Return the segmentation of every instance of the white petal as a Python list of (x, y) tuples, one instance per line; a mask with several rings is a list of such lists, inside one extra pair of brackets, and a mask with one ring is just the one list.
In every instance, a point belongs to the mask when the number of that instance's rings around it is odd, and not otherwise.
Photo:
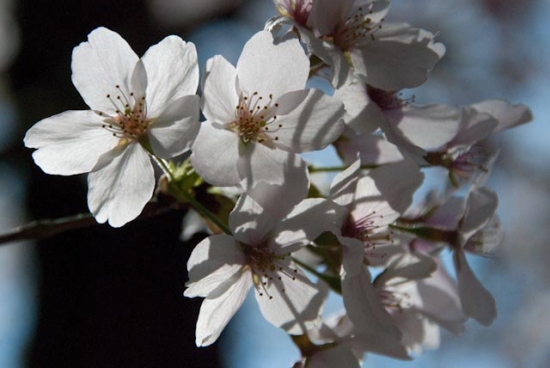
[(284, 95), (277, 101), (281, 109), (285, 109), (285, 106), (293, 104), (299, 101), (298, 106), (291, 111), (285, 114), (277, 114), (277, 120), (274, 124), (281, 124), (280, 128), (276, 128), (271, 135), (279, 138), (274, 142), (277, 147), (293, 152), (304, 152), (323, 149), (335, 140), (341, 135), (344, 125), (342, 118), (344, 111), (343, 104), (338, 100), (328, 96), (319, 90), (308, 90), (291, 92)]
[(460, 130), (457, 135), (449, 144), (449, 146), (470, 146), (491, 134), (499, 123), (493, 117), (488, 114), (480, 112), (470, 107), (465, 107), (461, 110), (462, 114), (460, 124)]
[(245, 45), (237, 64), (237, 70), (240, 90), (250, 94), (257, 92), (266, 99), (271, 93), (276, 99), (287, 92), (304, 89), (309, 73), (309, 60), (296, 37), (284, 37), (278, 43), (274, 43), (273, 35), (265, 30), (255, 34)]
[(413, 195), (416, 190), (423, 182), (424, 175), (416, 165), (407, 160), (397, 163), (387, 164), (371, 171), (368, 176), (362, 178), (358, 181), (353, 213), (355, 218), (359, 219), (376, 213), (377, 221), (379, 225), (391, 223), (411, 205)]
[(343, 246), (342, 295), (347, 313), (355, 328), (356, 337), (360, 338), (365, 348), (372, 351), (384, 354), (390, 354), (403, 358), (407, 357), (406, 351), (400, 344), (401, 334), (389, 314), (381, 303), (374, 287), (371, 282), (370, 275), (363, 265), (363, 246), (358, 242), (346, 241)]
[(239, 94), (237, 90), (237, 72), (234, 66), (230, 64), (227, 60), (220, 55), (217, 55), (207, 61), (205, 73), (202, 84), (203, 97), (201, 101), (202, 111), (206, 118), (214, 123), (225, 124), (235, 120), (236, 107), (239, 101)]
[(503, 100), (488, 100), (470, 105), (479, 112), (484, 112), (492, 116), (498, 120), (499, 124), (493, 132), (496, 132), (526, 123), (533, 119), (532, 113), (527, 106), (520, 104), (513, 105)]
[(345, 170), (338, 173), (334, 178), (331, 184), (329, 198), (336, 203), (342, 206), (348, 206), (351, 204), (355, 197), (356, 186), (358, 181), (361, 176), (360, 165), (361, 164), (360, 160), (357, 160)]
[(167, 159), (177, 156), (188, 150), (196, 137), (200, 129), (199, 116), (199, 97), (196, 95), (188, 95), (175, 100), (165, 108), (150, 127), (148, 131), (149, 140), (154, 153), (159, 157)]
[(275, 217), (282, 217), (289, 212), (291, 208), (306, 197), (309, 186), (309, 178), (306, 164), (298, 155), (277, 149), (272, 149), (260, 144), (250, 142), (246, 147), (238, 162), (238, 172), (241, 179), (241, 184), (247, 193), (267, 211)]
[(380, 127), (380, 121), (386, 119), (379, 106), (371, 100), (368, 94), (366, 84), (361, 81), (356, 81), (335, 90), (334, 97), (340, 99), (344, 104), (346, 111), (344, 117), (345, 123), (355, 131), (364, 134), (369, 134)]
[(473, 191), (469, 195), (466, 207), (466, 212), (462, 221), (460, 230), (465, 241), (476, 232), (490, 221), (494, 214), (498, 205), (498, 198), (495, 192), (487, 188), (483, 187)]
[(337, 152), (345, 164), (351, 164), (356, 158), (359, 153), (362, 165), (380, 165), (402, 161), (404, 157), (397, 146), (387, 141), (383, 136), (356, 134), (354, 135), (346, 135), (334, 142)]
[(454, 107), (443, 105), (432, 105), (416, 106), (410, 105), (401, 109), (391, 110), (384, 112), (390, 123), (390, 131), (384, 128), (389, 140), (398, 145), (403, 141), (411, 143), (426, 150), (434, 150), (439, 148), (454, 138), (459, 131), (460, 117), (460, 111)]
[(187, 288), (184, 293), (185, 297), (207, 296), (225, 281), (230, 278), (242, 269), (246, 263), (244, 254), (237, 244), (234, 238), (225, 234), (221, 234), (208, 237), (199, 243), (193, 250), (187, 264), (189, 280), (186, 284)]
[(100, 156), (117, 145), (119, 140), (106, 130), (102, 128), (103, 118), (91, 111), (68, 111), (42, 120), (28, 130), (24, 139), (25, 146), (39, 149), (33, 153), (34, 162), (45, 172), (49, 174), (66, 175), (72, 175), (90, 172), (96, 164)]
[(340, 88), (346, 84), (350, 83), (354, 80), (353, 73), (344, 53), (333, 44), (331, 43), (316, 37), (311, 31), (302, 27), (295, 27), (300, 31), (300, 36), (303, 41), (307, 45), (309, 53), (314, 54), (325, 63), (330, 66), (330, 77), (332, 85), (336, 88)]
[[(280, 280), (275, 277), (267, 287), (267, 292), (260, 293), (256, 288), (255, 296), (263, 316), (271, 323), (276, 326), (284, 329), (288, 334), (302, 334), (312, 327), (312, 322), (317, 319), (319, 311), (323, 301), (323, 294), (319, 288), (309, 281), (305, 275), (299, 271), (292, 274), (291, 276), (280, 273)], [(296, 269), (296, 265), (290, 264), (291, 268)]]
[(430, 215), (426, 221), (426, 224), (438, 228), (438, 229), (453, 230), (457, 229), (460, 221), (464, 215), (466, 207), (466, 201), (462, 198), (456, 197), (452, 197), (444, 203), (436, 208)]
[(468, 264), (464, 253), (461, 249), (454, 252), (454, 262), (457, 273), (459, 293), (463, 309), (465, 314), (486, 326), (491, 325), (497, 315), (496, 304), (494, 298), (488, 290), (481, 284), (472, 271)]
[(341, 229), (344, 221), (347, 216), (347, 211), (345, 208), (325, 199), (314, 198), (304, 200), (294, 207), (289, 215), (281, 222), (274, 232), (275, 233), (273, 242), (281, 245), (290, 252), (289, 246), (301, 247), (306, 245), (315, 239), (324, 232), (333, 230), (338, 231)]
[(249, 272), (242, 272), (235, 275), (226, 281), (226, 285), (222, 285), (224, 291), (211, 298), (207, 297), (202, 304), (200, 310), (196, 328), (196, 344), (198, 347), (207, 346), (215, 342), (229, 321), (240, 307), (244, 301), (252, 283)]
[(329, 35), (336, 31), (336, 27), (345, 21), (352, 9), (353, 0), (342, 0), (338, 1), (330, 0), (317, 0), (312, 2), (312, 6), (310, 14), (307, 21), (309, 27), (317, 30), (322, 35)]
[(199, 132), (192, 147), (191, 162), (194, 168), (204, 180), (213, 185), (222, 186), (230, 186), (237, 185), (240, 180), (236, 169), (239, 153), (239, 147), (240, 141), (235, 133), (224, 129), (219, 129), (213, 126), (210, 121), (206, 121), (201, 124)]
[(361, 366), (359, 361), (352, 351), (350, 347), (343, 345), (337, 345), (334, 347), (320, 350), (307, 359), (306, 364), (307, 368), (332, 368), (336, 367), (347, 368), (360, 368)]
[(130, 143), (125, 146), (118, 147), (103, 155), (94, 169), (88, 176), (88, 207), (98, 222), (102, 223), (108, 220), (110, 225), (114, 227), (119, 227), (134, 219), (139, 215), (146, 204), (152, 197), (155, 184), (154, 171), (148, 155), (138, 143)]
[(456, 284), (446, 272), (440, 262), (438, 262), (438, 268), (434, 274), (429, 278), (421, 280), (417, 283), (418, 291), (422, 299), (426, 301), (420, 308), (421, 313), (442, 327), (456, 334), (462, 333), (464, 329), (464, 324), (467, 319), (466, 315), (463, 313)]
[(88, 35), (88, 42), (83, 42), (73, 50), (72, 59), (72, 81), (86, 103), (91, 109), (103, 111), (109, 113), (115, 110), (107, 95), (116, 96), (122, 94), (116, 87), (117, 84), (125, 94), (130, 92), (132, 74), (139, 58), (124, 39), (116, 33), (100, 26)]
[(194, 44), (185, 42), (180, 38), (176, 36), (168, 36), (156, 45), (149, 48), (142, 59), (148, 74), (147, 103), (148, 116), (155, 117), (162, 113), (166, 105), (171, 103), (175, 100), (187, 95), (193, 95), (197, 92), (199, 74), (197, 56), (196, 50)]
[(280, 217), (274, 217), (249, 196), (244, 193), (239, 199), (230, 215), (228, 220), (229, 226), (237, 240), (245, 244), (253, 246), (258, 245), (265, 241), (275, 227), (280, 221)]
[(385, 31), (389, 26), (385, 25), (376, 33), (374, 41), (366, 42), (351, 52), (351, 59), (357, 74), (363, 77), (369, 85), (388, 91), (395, 91), (407, 88), (417, 87), (426, 81), (428, 72), (432, 69), (440, 58), (439, 54), (431, 48), (429, 43), (431, 35), (424, 31), (411, 28), (404, 28), (400, 30), (406, 35), (411, 32), (417, 34), (419, 39), (408, 38), (406, 43), (395, 30)]

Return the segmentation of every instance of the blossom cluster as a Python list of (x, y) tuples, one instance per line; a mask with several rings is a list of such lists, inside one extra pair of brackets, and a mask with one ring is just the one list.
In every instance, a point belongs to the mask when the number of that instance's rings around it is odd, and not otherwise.
[[(384, 0), (274, 0), (279, 13), (247, 42), (235, 66), (219, 54), (206, 62), (200, 79), (195, 45), (175, 36), (166, 37), (139, 58), (120, 34), (98, 27), (72, 53), (72, 81), (90, 110), (67, 111), (38, 122), (25, 134), (25, 146), (35, 149), (33, 159), (47, 174), (68, 175), (88, 173), (88, 208), (97, 221), (117, 228), (137, 218), (149, 201), (162, 194), (189, 209), (183, 229), (186, 237), (201, 228), (212, 234), (197, 244), (187, 263), (189, 277), (184, 296), (204, 298), (196, 325), (196, 344), (203, 347), (215, 342), (252, 289), (265, 320), (289, 333), (303, 355), (294, 367), (359, 367), (366, 352), (410, 360), (410, 354), (438, 346), (440, 328), (460, 334), (468, 317), (489, 326), (497, 316), (495, 300), (470, 269), (466, 254), (487, 255), (502, 241), (502, 231), (496, 212), (498, 197), (485, 183), (499, 152), (488, 151), (481, 142), (494, 133), (531, 121), (530, 109), (501, 100), (488, 100), (465, 106), (422, 104), (402, 97), (402, 90), (421, 86), (446, 50), (433, 33), (405, 24), (385, 21), (391, 3)], [(343, 165), (337, 169), (309, 166), (299, 154), (323, 149), (333, 145)], [(424, 201), (412, 201), (424, 181), (424, 172), (436, 167), (445, 172), (446, 189), (430, 191)], [(322, 309), (329, 294), (340, 295), (345, 309), (336, 315), (325, 316)], [(312, 171), (338, 170), (326, 192), (311, 180)], [(312, 77), (325, 79), (331, 87), (330, 93), (307, 86)], [(454, 270), (449, 270), (440, 255), (452, 252)], [(158, 178), (154, 164), (164, 173)]]

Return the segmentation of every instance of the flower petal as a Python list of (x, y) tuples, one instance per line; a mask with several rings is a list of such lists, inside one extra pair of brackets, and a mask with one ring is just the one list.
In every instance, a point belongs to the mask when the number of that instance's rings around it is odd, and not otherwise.
[(433, 37), (429, 32), (412, 28), (405, 24), (386, 24), (376, 33), (375, 40), (365, 42), (358, 48), (352, 50), (350, 55), (357, 74), (365, 79), (368, 84), (387, 91), (395, 91), (407, 88), (417, 87), (426, 81), (428, 72), (432, 69), (440, 58), (438, 50), (432, 48), (431, 41)]
[(215, 297), (207, 297), (202, 304), (200, 310), (196, 328), (196, 344), (198, 347), (207, 346), (215, 342), (229, 321), (240, 307), (244, 301), (252, 283), (249, 272), (239, 272), (225, 282), (225, 285), (219, 286), (224, 289), (223, 292), (216, 293)]
[(333, 230), (338, 231), (340, 230), (347, 215), (347, 210), (343, 207), (336, 204), (328, 200), (317, 198), (311, 198), (304, 200), (294, 207), (284, 220), (281, 222), (274, 232), (273, 242), (280, 245), (288, 252), (292, 252), (306, 245), (317, 238), (322, 232)]
[(45, 172), (49, 174), (66, 175), (72, 175), (90, 172), (96, 164), (100, 156), (117, 145), (119, 140), (106, 130), (102, 129), (103, 119), (93, 111), (67, 111), (42, 120), (27, 131), (24, 140), (25, 145), (30, 148), (38, 148), (33, 154), (34, 162)]
[(199, 73), (196, 49), (194, 44), (184, 42), (180, 37), (174, 36), (168, 36), (157, 44), (149, 48), (142, 58), (144, 64), (148, 74), (147, 104), (148, 116), (155, 117), (162, 113), (166, 104), (170, 104), (174, 101), (184, 96), (196, 94), (198, 85)]
[(103, 223), (108, 220), (110, 225), (114, 227), (120, 227), (137, 217), (141, 212), (146, 204), (152, 197), (155, 184), (154, 171), (148, 155), (144, 149), (137, 143), (130, 143), (124, 146), (119, 146), (103, 155), (94, 169), (88, 176), (88, 205), (91, 212), (99, 223)]
[[(305, 275), (298, 270), (292, 276), (281, 274), (280, 279), (274, 278), (268, 289), (268, 293), (262, 293), (256, 288), (255, 296), (263, 316), (271, 323), (276, 326), (284, 329), (288, 334), (303, 334), (314, 325), (311, 323), (316, 320), (325, 295), (322, 291), (311, 282)], [(296, 266), (291, 263), (289, 268), (296, 269)]]
[(503, 100), (488, 100), (473, 104), (470, 106), (478, 111), (486, 113), (492, 116), (498, 120), (498, 125), (493, 132), (494, 133), (529, 122), (533, 119), (532, 113), (527, 106), (520, 104), (513, 105)]
[(353, 352), (350, 347), (343, 345), (337, 345), (327, 349), (320, 350), (307, 359), (306, 364), (307, 368), (332, 368), (336, 367), (357, 368), (361, 368), (360, 362)]
[(287, 113), (277, 114), (277, 122), (281, 125), (271, 135), (277, 136), (277, 140), (273, 143), (278, 147), (293, 152), (305, 152), (322, 149), (337, 139), (342, 133), (344, 126), (343, 120), (340, 120), (344, 113), (344, 108), (342, 103), (338, 100), (328, 96), (319, 90), (313, 89), (309, 90), (296, 91), (287, 93), (277, 100), (281, 109), (285, 109), (285, 106), (296, 104), (298, 106)]
[(237, 64), (237, 71), (240, 90), (250, 94), (257, 92), (266, 99), (271, 93), (276, 99), (287, 92), (304, 89), (309, 73), (309, 60), (296, 37), (285, 37), (277, 43), (274, 42), (273, 35), (267, 31), (259, 31), (245, 45)]
[(229, 226), (237, 240), (248, 245), (255, 246), (260, 244), (265, 241), (268, 235), (272, 232), (276, 225), (280, 222), (280, 218), (274, 217), (249, 196), (243, 193), (236, 204), (229, 216)]
[(204, 180), (213, 185), (222, 186), (231, 186), (238, 185), (240, 180), (236, 168), (239, 155), (239, 147), (240, 141), (235, 133), (227, 130), (214, 127), (210, 121), (206, 121), (201, 124), (200, 130), (192, 146), (191, 162), (194, 168)]
[(350, 164), (356, 160), (358, 153), (360, 157), (362, 165), (381, 165), (389, 163), (402, 161), (404, 157), (396, 145), (389, 142), (382, 136), (372, 135), (357, 134), (343, 136), (333, 143), (345, 164)]
[(196, 95), (188, 95), (175, 100), (166, 107), (155, 120), (148, 130), (148, 135), (150, 143), (154, 153), (159, 157), (167, 159), (177, 156), (188, 150), (195, 139), (200, 129), (199, 116), (199, 97)]
[(110, 99), (106, 97), (107, 93), (113, 96), (121, 95), (121, 91), (115, 87), (119, 85), (121, 90), (125, 93), (131, 92), (131, 79), (134, 69), (139, 58), (124, 39), (116, 33), (100, 26), (88, 35), (88, 42), (84, 42), (74, 48), (72, 56), (72, 81), (86, 103), (92, 109), (112, 113), (115, 109)]
[(306, 197), (309, 186), (309, 178), (306, 164), (298, 155), (278, 149), (272, 149), (257, 143), (250, 143), (245, 146), (245, 151), (239, 158), (237, 169), (241, 180), (241, 184), (247, 193), (267, 211), (275, 217), (282, 217), (289, 212), (291, 208)]
[(494, 298), (488, 290), (481, 284), (472, 271), (462, 250), (456, 250), (453, 258), (457, 274), (458, 282), (458, 288), (463, 310), (466, 315), (474, 319), (485, 326), (491, 325), (497, 315), (496, 304)]
[(390, 141), (399, 146), (409, 143), (427, 150), (434, 150), (439, 148), (453, 139), (457, 134), (459, 130), (460, 120), (460, 110), (450, 106), (442, 105), (432, 105), (416, 106), (410, 105), (401, 109), (391, 110), (384, 112), (389, 121), (389, 127), (382, 126), (384, 131)]
[(236, 107), (239, 101), (239, 94), (237, 88), (237, 72), (234, 66), (230, 64), (227, 60), (220, 55), (217, 55), (207, 61), (202, 84), (203, 96), (201, 102), (202, 111), (206, 118), (214, 123), (225, 124), (235, 120)]
[(208, 237), (199, 243), (193, 250), (187, 264), (189, 280), (186, 284), (187, 288), (184, 293), (185, 297), (207, 296), (225, 281), (230, 278), (242, 269), (246, 263), (244, 252), (238, 247), (234, 238), (225, 234), (220, 234)]
[(342, 206), (349, 206), (354, 201), (357, 183), (361, 175), (360, 160), (358, 159), (345, 170), (338, 173), (334, 178), (330, 186), (330, 193), (329, 198), (336, 203)]

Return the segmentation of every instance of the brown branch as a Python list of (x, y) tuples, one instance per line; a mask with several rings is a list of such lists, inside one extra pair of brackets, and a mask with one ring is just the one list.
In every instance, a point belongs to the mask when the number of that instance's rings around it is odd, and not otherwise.
[[(34, 221), (9, 231), (0, 235), (0, 246), (4, 245), (11, 242), (26, 240), (39, 240), (54, 236), (60, 233), (76, 229), (100, 225), (90, 213), (86, 213), (55, 219), (47, 219)], [(145, 207), (141, 215), (136, 220), (155, 216), (166, 212), (172, 209), (176, 208), (177, 203), (172, 201), (169, 203), (160, 203), (156, 201), (151, 201)]]

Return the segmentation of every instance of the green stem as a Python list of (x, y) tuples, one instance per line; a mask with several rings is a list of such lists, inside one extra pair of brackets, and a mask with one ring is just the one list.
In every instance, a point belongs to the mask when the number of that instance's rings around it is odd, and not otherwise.
[[(182, 190), (175, 185), (171, 185), (171, 188), (176, 189), (178, 196), (186, 202), (190, 204), (196, 211), (204, 217), (210, 220), (221, 230), (228, 235), (232, 235), (232, 233), (228, 226), (219, 219), (216, 215), (211, 212), (192, 196), (187, 192)], [(159, 158), (154, 155), (151, 155), (155, 161), (163, 171), (169, 179), (171, 183), (175, 180), (167, 164), (163, 159)]]

